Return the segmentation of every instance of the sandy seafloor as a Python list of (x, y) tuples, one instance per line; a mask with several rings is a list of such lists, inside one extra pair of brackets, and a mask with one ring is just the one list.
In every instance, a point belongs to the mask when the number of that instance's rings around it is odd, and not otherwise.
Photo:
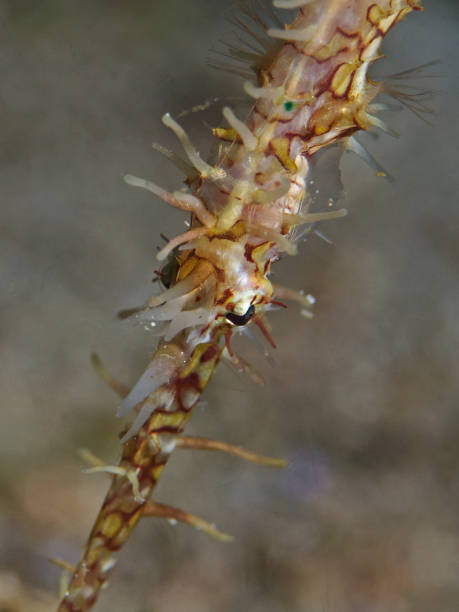
[[(364, 139), (370, 151), (397, 180), (389, 184), (351, 155), (343, 163), (347, 218), (323, 227), (334, 246), (313, 237), (301, 246), (299, 257), (285, 259), (274, 268), (273, 280), (312, 292), (317, 299), (313, 321), (301, 318), (295, 305), (271, 316), (277, 346), (273, 367), (245, 339), (235, 343), (267, 380), (263, 389), (222, 365), (191, 422), (189, 433), (216, 437), (290, 460), (290, 467), (281, 473), (227, 457), (177, 451), (163, 476), (156, 499), (204, 516), (235, 536), (234, 544), (222, 545), (187, 527), (147, 520), (134, 533), (96, 610), (100, 612), (451, 612), (459, 610), (459, 415), (458, 394), (459, 312), (458, 111), (459, 5), (453, 0), (425, 0), (426, 12), (412, 16), (389, 34), (379, 72), (386, 75), (440, 58), (432, 86), (439, 90), (431, 126), (406, 111), (391, 113), (386, 119), (401, 135), (399, 141), (383, 135)], [(115, 319), (117, 310), (142, 303), (150, 294), (155, 250), (161, 232), (170, 236), (183, 230), (183, 215), (120, 180), (125, 171), (151, 178), (170, 190), (180, 186), (180, 174), (150, 148), (153, 139), (180, 150), (159, 119), (166, 110), (174, 114), (216, 96), (223, 99), (240, 94), (241, 82), (204, 65), (208, 48), (231, 30), (222, 17), (229, 5), (224, 1), (144, 0), (49, 0), (42, 2), (4, 0), (0, 2), (0, 141), (1, 408), (0, 417), (0, 608), (1, 612), (46, 612), (55, 607), (60, 573), (46, 558), (77, 560), (108, 483), (103, 475), (85, 476), (76, 450), (86, 446), (109, 463), (117, 460), (120, 423), (115, 417), (118, 400), (95, 376), (89, 362), (90, 351), (98, 351), (113, 374), (133, 385), (153, 351), (156, 339), (140, 327)], [(202, 151), (212, 144), (206, 122), (215, 124), (217, 112), (186, 116), (184, 123)]]

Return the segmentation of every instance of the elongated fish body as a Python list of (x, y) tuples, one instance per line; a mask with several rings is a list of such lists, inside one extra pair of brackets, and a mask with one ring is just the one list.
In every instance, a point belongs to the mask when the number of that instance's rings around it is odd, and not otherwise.
[(162, 339), (150, 366), (121, 404), (120, 415), (136, 410), (133, 425), (122, 434), (122, 456), (119, 466), (97, 467), (112, 474), (112, 482), (79, 562), (58, 608), (59, 612), (83, 612), (92, 609), (116, 562), (116, 555), (142, 516), (152, 515), (151, 494), (223, 352), (236, 359), (229, 340), (236, 329), (254, 322), (272, 343), (263, 318), (276, 298), (295, 299), (308, 306), (306, 297), (282, 287), (273, 287), (268, 278), (271, 264), (283, 253), (295, 254), (297, 246), (293, 228), (314, 228), (318, 222), (343, 216), (344, 210), (310, 211), (307, 184), (310, 160), (320, 150), (334, 143), (349, 144), (356, 130), (385, 127), (373, 102), (382, 87), (367, 78), (368, 67), (381, 55), (380, 46), (386, 32), (413, 10), (422, 9), (416, 0), (275, 0), (274, 7), (294, 10), (296, 15), (291, 25), (266, 31), (276, 45), (276, 51), (259, 70), (257, 82), (246, 82), (244, 88), (254, 106), (244, 121), (229, 108), (222, 110), (227, 126), (213, 130), (220, 145), (216, 162), (209, 164), (201, 158), (181, 126), (167, 113), (162, 121), (175, 132), (188, 157), (187, 190), (170, 194), (155, 184), (128, 174), (126, 182), (149, 190), (166, 202), (193, 214), (190, 230), (170, 241), (158, 254), (159, 260), (169, 260), (164, 277), (165, 291), (143, 307), (127, 313), (144, 323), (161, 328)]

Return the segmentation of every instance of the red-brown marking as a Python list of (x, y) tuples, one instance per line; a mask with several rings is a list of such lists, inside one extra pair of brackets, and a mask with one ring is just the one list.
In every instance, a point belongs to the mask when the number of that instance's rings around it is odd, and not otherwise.
[(255, 245), (246, 244), (245, 247), (244, 254), (246, 259), (250, 262), (255, 263), (252, 257), (252, 254), (255, 247), (256, 249)]
[(213, 359), (217, 355), (219, 351), (219, 347), (217, 345), (213, 344), (207, 348), (201, 356), (200, 359), (200, 363), (205, 363)]
[(216, 305), (222, 305), (230, 299), (234, 294), (232, 290), (228, 288), (226, 289), (225, 289), (221, 298), (220, 298), (216, 301)]

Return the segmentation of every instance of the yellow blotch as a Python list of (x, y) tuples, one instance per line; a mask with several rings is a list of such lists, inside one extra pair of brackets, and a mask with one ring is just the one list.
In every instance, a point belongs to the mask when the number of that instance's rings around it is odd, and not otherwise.
[(236, 240), (246, 233), (245, 224), (243, 221), (238, 221), (231, 229), (231, 236), (235, 238)]
[[(132, 463), (136, 465), (141, 465), (142, 463), (145, 459), (144, 450), (145, 452), (145, 445), (149, 443), (148, 442), (145, 438), (138, 446), (132, 459)], [(129, 464), (122, 467), (129, 469)]]
[(383, 10), (379, 5), (375, 4), (369, 8), (368, 13), (368, 19), (372, 25), (374, 25), (378, 26), (381, 20), (385, 18), (387, 15), (386, 11)]
[(222, 140), (231, 142), (237, 139), (238, 135), (235, 129), (231, 128), (227, 129), (228, 128), (214, 128), (212, 131), (213, 135), (214, 135)]
[(105, 517), (101, 525), (100, 530), (103, 535), (108, 538), (113, 538), (119, 531), (123, 525), (123, 521), (121, 516), (118, 513), (114, 512)]
[(162, 472), (164, 468), (164, 465), (158, 465), (151, 469), (150, 474), (153, 481), (157, 481), (159, 479)]
[(183, 415), (180, 413), (157, 413), (154, 417), (151, 424), (150, 429), (151, 430), (166, 426), (174, 427), (180, 425), (183, 419)]
[(322, 135), (326, 133), (329, 129), (329, 125), (323, 124), (317, 124), (315, 127), (314, 131), (316, 135)]
[(271, 246), (271, 242), (267, 242), (260, 245), (253, 249), (251, 254), (252, 260), (256, 263), (258, 267), (263, 266), (266, 260), (266, 253), (270, 250)]
[(182, 263), (180, 263), (179, 269), (177, 273), (177, 282), (187, 277), (192, 271), (200, 260), (195, 255), (191, 255)]
[(286, 169), (290, 171), (296, 171), (297, 169), (293, 159), (291, 159), (289, 152), (289, 147), (290, 143), (287, 138), (276, 138), (271, 140), (270, 144), (275, 154), (281, 162)]
[(343, 96), (346, 92), (351, 82), (352, 76), (355, 70), (355, 65), (347, 63), (341, 65), (337, 70), (334, 75), (332, 80), (331, 87), (334, 94), (338, 96)]
[(339, 32), (337, 32), (328, 44), (323, 46), (319, 50), (314, 53), (314, 57), (319, 61), (323, 61), (335, 56), (342, 51), (351, 45), (352, 43), (348, 38), (344, 36)]

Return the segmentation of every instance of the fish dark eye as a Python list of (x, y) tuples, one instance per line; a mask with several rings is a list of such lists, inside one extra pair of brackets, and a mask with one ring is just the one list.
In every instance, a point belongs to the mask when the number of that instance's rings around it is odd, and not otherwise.
[(226, 313), (226, 318), (233, 324), (238, 326), (242, 326), (248, 323), (255, 313), (255, 309), (252, 304), (244, 315), (240, 315), (230, 312)]

